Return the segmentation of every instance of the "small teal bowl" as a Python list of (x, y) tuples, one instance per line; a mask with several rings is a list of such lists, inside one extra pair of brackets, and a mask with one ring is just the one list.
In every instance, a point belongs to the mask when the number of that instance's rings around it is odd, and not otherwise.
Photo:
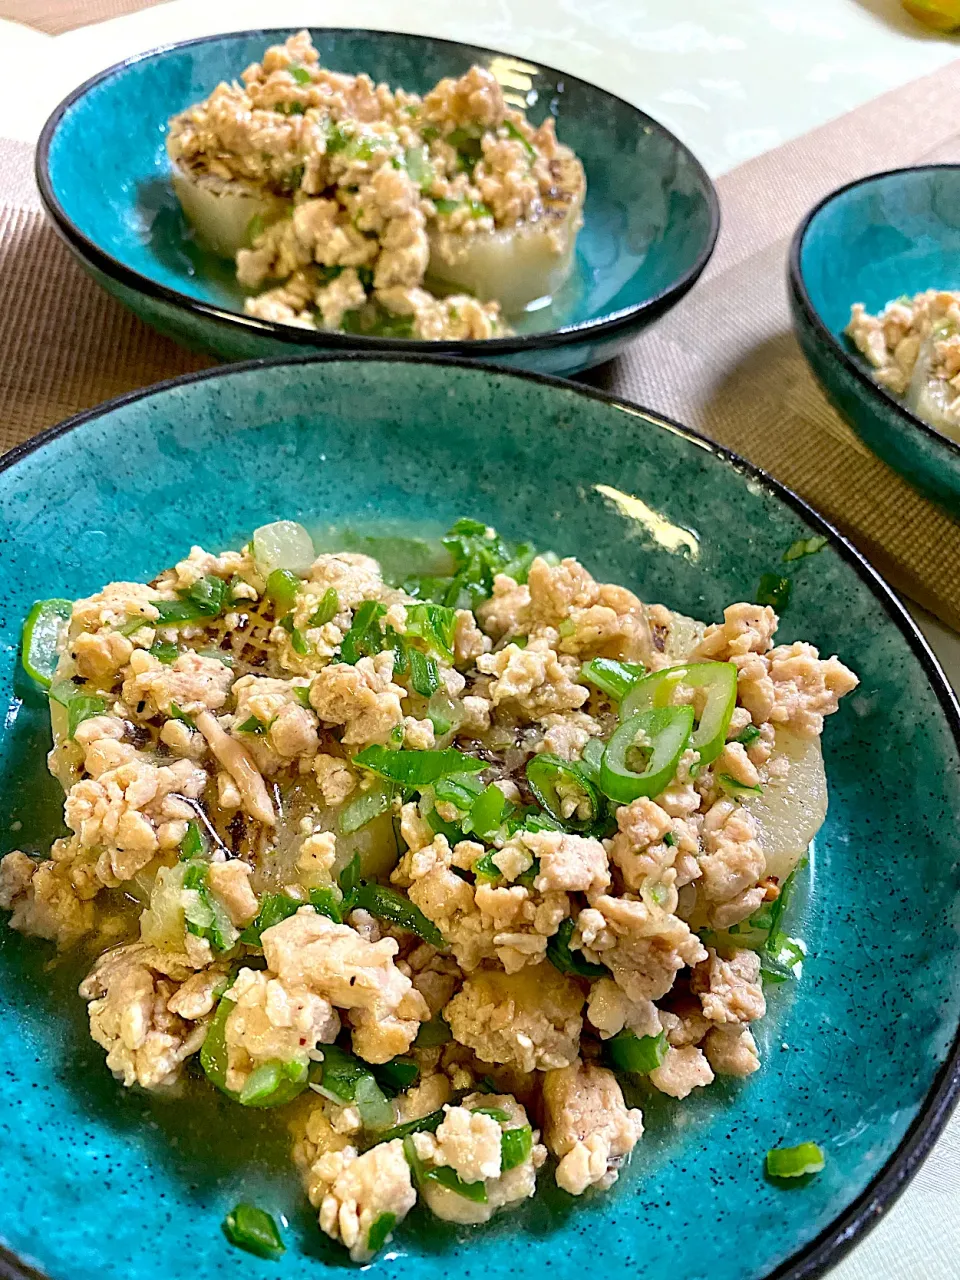
[[(894, 595), (846, 541), (771, 478), (675, 423), (571, 384), (464, 363), (352, 356), (264, 363), (210, 371), (129, 396), (59, 425), (0, 461), (0, 848), (42, 849), (58, 831), (62, 795), (44, 767), (49, 734), (45, 702), (17, 670), (20, 623), (35, 598), (89, 594), (111, 579), (147, 579), (193, 544), (237, 547), (260, 522), (287, 516), (312, 525), (377, 523), (433, 531), (466, 514), (548, 549), (579, 555), (591, 570), (690, 614), (714, 620), (729, 602), (753, 598), (761, 575), (771, 571), (793, 578), (781, 636), (806, 639), (854, 665), (862, 680), (823, 735), (831, 805), (788, 925), (809, 947), (801, 981), (769, 991), (770, 1015), (757, 1026), (764, 1068), (744, 1082), (722, 1081), (681, 1103), (638, 1086), (647, 1132), (615, 1188), (574, 1202), (544, 1169), (538, 1197), (483, 1229), (458, 1229), (411, 1214), (371, 1271), (385, 1280), (422, 1280), (643, 1274), (645, 1280), (809, 1280), (832, 1264), (883, 1215), (933, 1144), (960, 1089), (960, 711), (934, 659)], [(88, 1035), (75, 964), (50, 965), (50, 947), (0, 927), (0, 1239), (0, 1276), (65, 1280), (317, 1280), (345, 1267), (345, 1254), (320, 1234), (291, 1167), (282, 1114), (244, 1111), (211, 1090), (185, 1112), (177, 1102), (121, 1088)], [(238, 1200), (254, 1201), (283, 1219), (288, 1250), (280, 1264), (262, 1263), (227, 1246), (219, 1223)], [(810, 1139), (824, 1146), (827, 1166), (818, 1177), (787, 1188), (764, 1179), (764, 1152)], [(818, 554), (784, 565), (784, 549), (815, 534), (829, 539)]]
[(789, 259), (789, 294), (795, 330), (806, 358), (830, 399), (867, 446), (903, 477), (941, 503), (954, 517), (960, 517), (960, 446), (915, 415), (905, 405), (873, 381), (869, 366), (844, 335), (852, 303), (860, 301), (873, 313), (901, 294), (912, 294), (929, 288), (960, 289), (960, 166), (932, 165), (880, 173), (854, 182), (828, 195), (803, 219), (793, 238)]
[(514, 336), (484, 341), (429, 342), (316, 332), (246, 316), (231, 263), (201, 250), (192, 237), (171, 188), (164, 139), (168, 117), (207, 95), (222, 80), (233, 80), (271, 44), (285, 40), (290, 30), (245, 31), (189, 41), (124, 61), (83, 84), (56, 109), (44, 127), (37, 150), (36, 175), (43, 203), (55, 227), (94, 279), (148, 323), (183, 345), (230, 360), (312, 353), (324, 349), (465, 355), (540, 372), (568, 375), (614, 357), (643, 328), (670, 309), (694, 285), (713, 251), (719, 228), (719, 205), (713, 185), (700, 164), (681, 142), (643, 112), (607, 92), (561, 72), (491, 50), (434, 38), (375, 31), (314, 29), (310, 32), (325, 66), (345, 72), (367, 71), (375, 80), (423, 93), (443, 76), (460, 74), (478, 62), (501, 79), (511, 103), (523, 107), (536, 124), (553, 114), (560, 138), (578, 151), (586, 169), (588, 192), (573, 274), (551, 305), (522, 319)]

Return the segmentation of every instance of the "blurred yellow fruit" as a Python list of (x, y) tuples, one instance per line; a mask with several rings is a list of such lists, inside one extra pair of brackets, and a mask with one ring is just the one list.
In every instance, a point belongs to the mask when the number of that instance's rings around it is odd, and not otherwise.
[(924, 25), (939, 31), (948, 32), (960, 29), (960, 0), (902, 0), (903, 6), (908, 13)]

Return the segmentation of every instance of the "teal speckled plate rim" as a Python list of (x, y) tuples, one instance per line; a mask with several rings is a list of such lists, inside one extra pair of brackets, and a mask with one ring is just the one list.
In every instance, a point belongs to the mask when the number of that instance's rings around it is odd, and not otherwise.
[[(538, 333), (493, 339), (428, 341), (349, 335), (334, 331), (313, 332), (214, 306), (156, 282), (106, 252), (75, 225), (56, 196), (49, 172), (49, 150), (60, 121), (71, 106), (95, 86), (133, 65), (174, 51), (214, 42), (227, 37), (261, 37), (268, 43), (287, 38), (294, 28), (256, 28), (175, 42), (127, 58), (85, 81), (56, 107), (44, 125), (36, 150), (35, 176), (42, 203), (56, 230), (73, 250), (111, 278), (150, 297), (203, 316), (270, 335), (273, 339), (291, 344), (377, 353), (454, 354), (480, 345), (485, 353), (506, 354), (559, 347), (590, 338), (600, 338), (631, 327), (643, 315), (650, 321), (671, 308), (693, 287), (712, 256), (720, 230), (720, 205), (715, 186), (699, 160), (679, 138), (649, 115), (609, 91), (542, 63), (536, 63), (537, 69), (598, 91), (636, 115), (643, 127), (653, 130), (680, 150), (702, 181), (710, 215), (709, 234), (694, 264), (672, 285), (640, 303), (603, 317)], [(387, 37), (415, 45), (422, 37), (405, 33), (359, 28), (312, 28), (316, 31), (333, 31), (351, 36)], [(430, 37), (432, 43), (455, 49), (470, 48), (490, 57), (515, 58), (519, 56), (482, 46)]]
[(927, 164), (887, 170), (867, 175), (835, 189), (818, 202), (804, 217), (794, 232), (788, 256), (788, 283), (794, 300), (818, 335), (838, 356), (845, 369), (872, 395), (888, 404), (908, 425), (917, 429), (960, 461), (960, 446), (914, 413), (904, 403), (873, 380), (863, 365), (857, 361), (825, 323), (813, 303), (806, 287), (801, 264), (804, 238), (812, 223), (828, 205), (851, 190), (887, 178), (908, 173), (930, 171), (960, 171), (960, 164)]
[[(410, 353), (382, 356), (373, 352), (351, 352), (264, 359), (240, 362), (170, 379), (114, 399), (53, 426), (0, 457), (0, 473), (7, 471), (54, 439), (106, 415), (121, 406), (157, 395), (171, 388), (257, 369), (305, 364), (392, 363), (450, 365), (551, 386), (643, 416), (654, 426), (688, 439), (730, 465), (734, 470), (796, 512), (811, 528), (826, 537), (881, 604), (892, 623), (900, 630), (926, 675), (954, 739), (960, 749), (960, 705), (930, 647), (892, 589), (866, 559), (838, 530), (790, 489), (758, 467), (693, 430), (657, 412), (568, 380), (526, 371), (490, 367), (478, 361), (459, 358), (436, 359)], [(812, 1280), (825, 1274), (867, 1234), (896, 1201), (932, 1149), (960, 1098), (960, 1025), (949, 1052), (900, 1145), (871, 1183), (815, 1238), (768, 1275), (765, 1280)], [(49, 1279), (0, 1246), (0, 1280), (45, 1280)]]

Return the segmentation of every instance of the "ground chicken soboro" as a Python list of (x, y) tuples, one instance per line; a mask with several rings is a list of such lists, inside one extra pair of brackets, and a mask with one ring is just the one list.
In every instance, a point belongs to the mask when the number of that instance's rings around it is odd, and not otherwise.
[[(290, 1107), (295, 1162), (322, 1229), (363, 1263), (381, 1247), (420, 1197), (438, 1218), (478, 1224), (532, 1196), (549, 1152), (559, 1186), (574, 1195), (611, 1186), (644, 1132), (637, 1083), (681, 1099), (720, 1075), (746, 1077), (761, 1067), (752, 1027), (766, 1012), (758, 907), (776, 901), (798, 849), (778, 847), (772, 814), (761, 806), (798, 768), (818, 767), (822, 723), (858, 681), (842, 663), (800, 642), (776, 647), (773, 609), (739, 602), (707, 628), (593, 578), (576, 560), (538, 556), (465, 519), (444, 540), (435, 576), (393, 585), (372, 557), (347, 551), (321, 554), (297, 574), (283, 567), (283, 536), (310, 544), (305, 530), (274, 525), (241, 550), (214, 556), (198, 547), (150, 584), (118, 582), (75, 604), (51, 661), (52, 770), (64, 785), (67, 835), (44, 854), (14, 849), (0, 861), (0, 902), (15, 929), (93, 954), (80, 994), (89, 1003), (90, 1031), (122, 1085), (176, 1091), (189, 1058), (239, 1105)], [(654, 787), (646, 766), (663, 744), (642, 712), (626, 748), (615, 745), (658, 680), (661, 719), (686, 725)], [(717, 739), (696, 748), (693, 725), (709, 721), (719, 697), (726, 709)]]
[(300, 31), (242, 72), (241, 80), (219, 84), (210, 96), (171, 119), (167, 140), (175, 188), (185, 212), (207, 244), (235, 260), (238, 282), (251, 292), (244, 310), (257, 318), (306, 328), (424, 339), (488, 339), (509, 333), (503, 317), (556, 292), (570, 271), (585, 192), (584, 169), (572, 151), (557, 140), (551, 115), (537, 128), (507, 101), (495, 74), (481, 66), (439, 82), (424, 97), (321, 67), (307, 31)]

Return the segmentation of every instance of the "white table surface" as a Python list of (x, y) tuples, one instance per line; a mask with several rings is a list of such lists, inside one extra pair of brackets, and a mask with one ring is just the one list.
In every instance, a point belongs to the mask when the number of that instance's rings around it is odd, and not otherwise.
[[(692, 147), (713, 176), (960, 56), (960, 43), (924, 31), (903, 13), (897, 0), (473, 0), (469, 6), (436, 0), (401, 5), (395, 0), (352, 0), (349, 6), (310, 0), (175, 0), (132, 15), (52, 37), (0, 20), (4, 72), (0, 85), (0, 131), (32, 143), (49, 111), (73, 86), (122, 58), (165, 43), (219, 31), (271, 26), (324, 25), (367, 27), (444, 36), (527, 55), (598, 84), (651, 112)], [(958, 1280), (960, 1276), (960, 1112), (904, 1196), (870, 1236), (831, 1273), (832, 1280)], [(911, 609), (956, 689), (960, 689), (960, 637), (917, 608)]]

